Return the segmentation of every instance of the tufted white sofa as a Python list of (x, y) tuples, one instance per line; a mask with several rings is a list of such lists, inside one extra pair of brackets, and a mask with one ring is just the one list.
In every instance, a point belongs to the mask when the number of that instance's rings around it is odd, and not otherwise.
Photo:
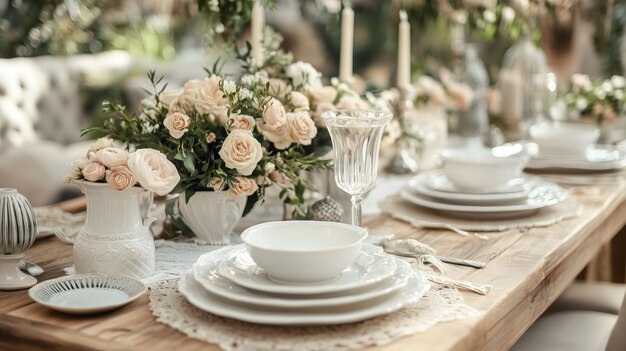
[(16, 188), (29, 199), (34, 206), (45, 205), (56, 201), (65, 190), (72, 189), (63, 183), (63, 178), (68, 171), (70, 162), (85, 153), (89, 143), (80, 141), (81, 130), (90, 125), (90, 121), (83, 115), (83, 102), (81, 98), (81, 88), (86, 81), (102, 79), (114, 75), (127, 75), (133, 68), (133, 63), (129, 55), (124, 52), (115, 51), (94, 55), (80, 55), (68, 57), (59, 57), (47, 56), (31, 58), (0, 59), (0, 187)]

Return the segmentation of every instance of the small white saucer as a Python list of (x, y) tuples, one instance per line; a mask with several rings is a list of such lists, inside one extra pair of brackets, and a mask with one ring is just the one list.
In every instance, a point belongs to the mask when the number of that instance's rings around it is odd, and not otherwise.
[(220, 275), (241, 286), (252, 289), (269, 293), (303, 295), (330, 293), (360, 288), (379, 282), (393, 275), (396, 269), (396, 261), (394, 257), (384, 252), (381, 247), (368, 244), (362, 244), (361, 251), (353, 263), (345, 269), (337, 279), (331, 282), (291, 285), (277, 283), (269, 278), (264, 270), (258, 267), (250, 257), (244, 245), (233, 246), (231, 251), (223, 251), (217, 271)]
[(442, 192), (457, 193), (480, 195), (485, 194), (496, 194), (519, 193), (524, 191), (523, 185), (525, 181), (523, 177), (513, 179), (504, 186), (503, 187), (478, 189), (461, 188), (451, 183), (441, 171), (434, 171), (426, 184), (426, 185), (433, 190)]
[(219, 275), (217, 268), (219, 264), (215, 257), (215, 250), (201, 256), (191, 270), (195, 280), (207, 290), (214, 294), (233, 301), (262, 306), (285, 308), (302, 308), (336, 306), (360, 302), (386, 295), (398, 290), (405, 286), (413, 272), (409, 264), (401, 260), (396, 260), (397, 268), (394, 275), (380, 282), (361, 289), (354, 289), (328, 294), (304, 295), (284, 295), (259, 292), (242, 287)]
[(37, 284), (29, 290), (29, 296), (36, 302), (56, 311), (72, 314), (91, 314), (103, 312), (115, 309), (127, 304), (138, 298), (147, 291), (147, 287), (138, 280), (128, 277), (99, 274), (79, 274), (81, 275), (68, 276), (50, 280)]

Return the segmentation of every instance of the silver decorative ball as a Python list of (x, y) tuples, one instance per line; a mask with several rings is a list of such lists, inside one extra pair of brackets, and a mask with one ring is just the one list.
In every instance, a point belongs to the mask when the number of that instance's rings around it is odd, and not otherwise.
[(341, 204), (337, 201), (327, 196), (327, 197), (314, 203), (310, 209), (310, 213), (313, 220), (321, 221), (338, 222), (341, 220), (344, 210)]

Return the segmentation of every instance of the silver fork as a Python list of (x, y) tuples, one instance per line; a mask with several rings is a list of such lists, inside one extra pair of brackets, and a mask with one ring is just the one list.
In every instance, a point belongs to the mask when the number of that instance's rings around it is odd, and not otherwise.
[(53, 231), (54, 235), (60, 240), (64, 243), (67, 244), (73, 245), (75, 240), (68, 235), (60, 228), (54, 228)]

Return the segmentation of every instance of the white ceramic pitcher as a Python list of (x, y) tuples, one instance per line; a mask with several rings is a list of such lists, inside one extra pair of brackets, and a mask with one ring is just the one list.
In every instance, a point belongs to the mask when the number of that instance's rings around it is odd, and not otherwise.
[(73, 257), (76, 273), (104, 273), (127, 276), (139, 279), (148, 277), (154, 274), (155, 268), (155, 249), (154, 240), (149, 228), (155, 218), (149, 218), (143, 219), (141, 215), (139, 197), (145, 189), (138, 187), (133, 187), (120, 191), (113, 188), (108, 184), (79, 180), (71, 182), (80, 188), (87, 198), (87, 212), (86, 221), (74, 244)]

